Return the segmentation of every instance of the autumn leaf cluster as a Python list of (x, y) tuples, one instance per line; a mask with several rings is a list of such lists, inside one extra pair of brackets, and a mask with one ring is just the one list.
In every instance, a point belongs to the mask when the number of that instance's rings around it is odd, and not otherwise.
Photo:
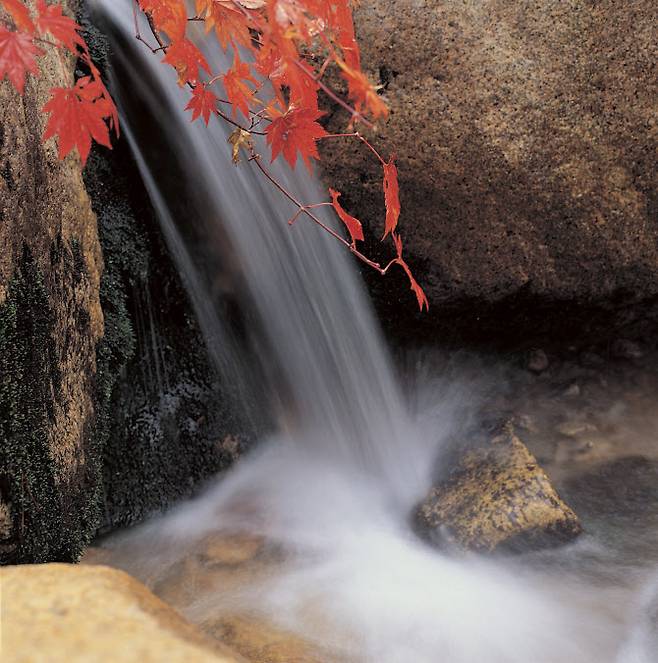
[[(241, 152), (299, 208), (295, 217), (305, 215), (340, 240), (358, 258), (384, 275), (394, 264), (404, 268), (422, 311), (428, 301), (403, 258), (398, 226), (400, 211), (397, 170), (393, 158), (385, 159), (360, 132), (360, 126), (372, 127), (387, 118), (388, 109), (381, 95), (362, 70), (349, 0), (193, 0), (135, 0), (135, 10), (145, 14), (150, 35), (134, 35), (176, 71), (179, 85), (189, 87), (191, 119), (208, 123), (215, 117), (234, 126), (230, 139), (233, 161), (238, 163)], [(27, 73), (38, 75), (37, 59), (47, 45), (68, 51), (82, 60), (89, 72), (69, 88), (54, 88), (44, 110), (50, 114), (43, 140), (58, 135), (59, 153), (62, 158), (76, 147), (84, 165), (92, 140), (109, 147), (111, 131), (119, 132), (116, 109), (89, 54), (78, 25), (63, 13), (61, 5), (38, 0), (33, 14), (21, 0), (0, 0), (10, 21), (0, 25), (0, 79), (5, 78), (22, 94)], [(358, 139), (381, 164), (383, 197), (386, 210), (383, 240), (390, 237), (396, 255), (384, 266), (366, 257), (356, 245), (364, 240), (363, 225), (339, 203), (340, 192), (330, 189), (330, 201), (309, 204), (295, 199), (271, 175), (254, 147), (251, 135), (264, 135), (271, 152), (271, 161), (281, 156), (293, 169), (300, 158), (310, 171), (314, 160), (319, 160), (318, 141), (332, 139)], [(229, 69), (214, 72), (190, 26), (200, 25), (233, 55)], [(341, 106), (348, 114), (346, 130), (340, 134), (329, 134), (320, 122), (323, 115), (320, 102), (324, 97)], [(313, 211), (324, 205), (333, 207), (347, 232), (347, 238), (336, 234)], [(337, 95), (323, 80), (328, 67), (333, 67), (345, 82), (346, 98)]]
[(64, 14), (61, 5), (37, 0), (35, 15), (19, 0), (1, 0), (0, 4), (13, 24), (0, 23), (0, 80), (6, 77), (20, 94), (24, 93), (26, 74), (39, 75), (37, 59), (45, 54), (44, 48), (52, 47), (67, 51), (83, 61), (89, 73), (78, 79), (71, 87), (56, 87), (51, 90), (51, 98), (43, 109), (49, 116), (43, 139), (59, 136), (58, 151), (61, 159), (76, 147), (84, 165), (93, 141), (111, 148), (110, 131), (118, 132), (118, 119), (116, 107), (103, 83), (99, 72), (92, 61), (86, 44), (80, 33), (81, 28), (74, 20)]

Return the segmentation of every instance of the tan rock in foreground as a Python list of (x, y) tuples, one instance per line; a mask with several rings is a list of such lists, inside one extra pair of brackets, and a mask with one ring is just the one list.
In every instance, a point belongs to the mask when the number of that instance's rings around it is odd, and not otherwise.
[(138, 582), (123, 572), (101, 566), (80, 566), (60, 564), (9, 567), (1, 570), (2, 663), (133, 663), (239, 663), (243, 660), (200, 632)]
[(551, 546), (573, 539), (582, 531), (576, 515), (557, 493), (546, 474), (526, 447), (514, 434), (511, 426), (507, 425), (488, 442), (465, 453), (457, 466), (443, 482), (433, 488), (416, 513), (418, 528), (431, 539), (439, 539), (466, 549), (481, 551), (531, 549)]

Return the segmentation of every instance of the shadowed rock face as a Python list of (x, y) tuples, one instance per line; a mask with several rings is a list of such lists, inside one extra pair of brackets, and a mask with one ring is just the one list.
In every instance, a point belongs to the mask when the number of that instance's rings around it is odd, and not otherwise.
[(501, 432), (486, 442), (467, 451), (446, 479), (439, 482), (420, 506), (415, 517), (420, 533), (439, 544), (457, 545), (462, 548), (480, 551), (515, 551), (552, 546), (575, 538), (582, 531), (577, 516), (556, 492), (546, 474), (526, 447), (514, 434), (510, 426), (506, 426)]
[[(403, 236), (410, 261), (426, 289), (433, 309), (426, 321), (435, 328), (458, 324), (471, 335), (474, 320), (480, 325), (523, 302), (528, 325), (510, 325), (519, 338), (532, 329), (547, 307), (570, 303), (609, 308), (658, 294), (658, 237), (655, 171), (656, 28), (658, 11), (652, 0), (633, 2), (523, 2), (431, 0), (364, 0), (355, 11), (357, 35), (362, 46), (364, 70), (381, 85), (392, 112), (376, 141), (399, 156)], [(344, 205), (380, 235), (384, 219), (379, 167), (356, 142), (324, 141), (327, 177), (344, 193)], [(400, 281), (372, 279), (380, 308), (386, 315), (395, 307), (398, 327), (414, 323), (413, 298)], [(328, 120), (332, 131), (345, 126), (345, 116), (338, 112)]]

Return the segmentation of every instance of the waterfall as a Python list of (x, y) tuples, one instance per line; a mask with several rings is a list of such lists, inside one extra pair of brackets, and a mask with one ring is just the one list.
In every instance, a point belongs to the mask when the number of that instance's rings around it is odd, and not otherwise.
[[(197, 499), (107, 544), (113, 562), (155, 587), (163, 587), (187, 562), (194, 568), (196, 547), (212, 536), (246, 535), (265, 541), (276, 550), (269, 561), (258, 558), (254, 573), (235, 574), (236, 589), (227, 587), (231, 564), (218, 565), (221, 583), (200, 581), (185, 597), (181, 612), (200, 624), (224, 615), (248, 614), (272, 621), (338, 653), (330, 659), (376, 663), (614, 663), (628, 620), (606, 610), (621, 592), (566, 572), (579, 554), (589, 568), (596, 549), (586, 540), (579, 551), (558, 551), (544, 572), (505, 561), (450, 558), (426, 547), (411, 532), (407, 518), (413, 503), (426, 491), (438, 443), (453, 433), (474, 399), (472, 390), (443, 385), (431, 398), (431, 412), (423, 419), (408, 412), (372, 310), (349, 253), (318, 227), (299, 219), (291, 228), (286, 222), (297, 211), (250, 163), (231, 164), (227, 125), (213, 118), (209, 128), (184, 111), (190, 92), (178, 86), (175, 72), (135, 39), (131, 0), (92, 0), (111, 42), (111, 88), (122, 114), (122, 123), (171, 251), (190, 296), (210, 352), (237, 407), (245, 408), (255, 421), (264, 417), (276, 424), (264, 447), (247, 457)], [(273, 176), (300, 200), (310, 203), (327, 199), (317, 180), (278, 161), (270, 166)], [(215, 71), (225, 70), (231, 58), (205, 38), (200, 24), (189, 29)], [(628, 642), (625, 663), (648, 638), (643, 625)], [(320, 207), (323, 222), (341, 231), (333, 215)], [(256, 138), (256, 149), (265, 156), (269, 149)]]
[[(297, 437), (316, 441), (315, 452), (334, 455), (377, 474), (396, 468), (389, 478), (403, 489), (405, 471), (413, 472), (408, 455), (402, 453), (405, 430), (404, 407), (372, 308), (354, 267), (351, 255), (323, 230), (301, 218), (291, 227), (287, 223), (297, 209), (249, 163), (232, 164), (227, 139), (234, 127), (214, 117), (208, 127), (183, 110), (190, 98), (189, 88), (177, 86), (175, 71), (136, 40), (130, 0), (98, 0), (114, 42), (111, 86), (122, 116), (122, 127), (129, 140), (170, 249), (189, 292), (209, 348), (239, 407), (246, 403), (257, 419), (264, 409), (272, 409), (282, 427), (297, 431)], [(311, 203), (327, 199), (327, 193), (302, 165), (294, 172), (280, 159), (268, 167), (274, 177), (300, 200)], [(192, 23), (189, 34), (202, 49), (215, 71), (225, 70), (233, 59), (205, 37), (202, 25)], [(326, 224), (339, 230), (333, 212), (321, 207), (318, 213)], [(236, 303), (242, 319), (237, 333), (227, 320)], [(260, 155), (270, 154), (261, 137), (254, 135)], [(144, 36), (151, 34), (144, 20), (140, 29)]]

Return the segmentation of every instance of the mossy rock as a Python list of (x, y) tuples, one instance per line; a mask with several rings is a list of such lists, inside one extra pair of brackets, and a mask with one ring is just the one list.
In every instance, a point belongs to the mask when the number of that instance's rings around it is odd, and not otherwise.
[(578, 516), (559, 496), (546, 474), (520, 439), (515, 435), (511, 425), (505, 425), (481, 443), (465, 452), (452, 472), (442, 481), (433, 487), (416, 512), (416, 524), (421, 534), (439, 545), (453, 545), (464, 549), (482, 552), (503, 551), (518, 551), (553, 546), (572, 540), (582, 531)]
[(100, 479), (99, 450), (95, 440), (96, 346), (103, 334), (104, 324), (99, 295), (103, 263), (96, 222), (82, 179), (80, 162), (75, 152), (60, 161), (55, 140), (41, 141), (47, 117), (42, 111), (53, 87), (70, 86), (74, 79), (74, 58), (54, 48), (39, 59), (40, 77), (28, 76), (22, 96), (6, 81), (0, 81), (0, 216), (0, 435), (0, 563), (67, 561), (76, 559), (97, 528), (100, 511)]

